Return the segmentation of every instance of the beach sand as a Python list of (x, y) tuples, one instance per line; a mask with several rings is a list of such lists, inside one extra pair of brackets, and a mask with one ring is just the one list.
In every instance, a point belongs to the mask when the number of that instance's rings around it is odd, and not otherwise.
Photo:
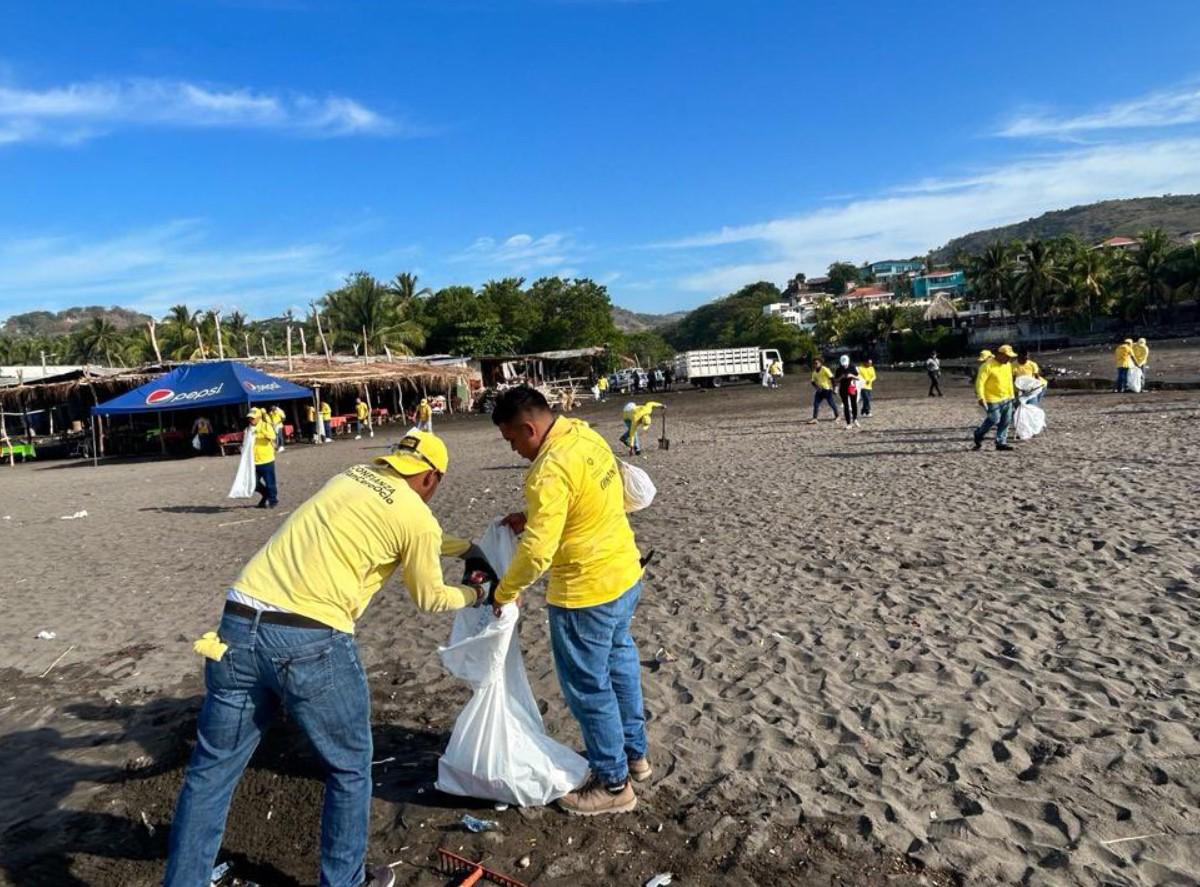
[[(377, 760), (373, 808), (371, 859), (399, 864), (400, 884), (445, 884), (430, 868), (437, 846), (487, 858), (493, 867), (536, 885), (641, 884), (656, 872), (675, 871), (677, 884), (1200, 884), (1200, 516), (1200, 453), (1189, 431), (1200, 416), (1196, 392), (1050, 394), (1047, 433), (1009, 453), (970, 451), (969, 430), (980, 418), (965, 379), (947, 379), (945, 399), (924, 397), (923, 375), (883, 372), (877, 385), (876, 414), (855, 434), (827, 421), (810, 427), (808, 381), (791, 375), (779, 392), (748, 386), (667, 395), (670, 446), (640, 460), (660, 489), (654, 506), (632, 518), (642, 551), (656, 550), (637, 619), (655, 777), (632, 816), (578, 822), (553, 810), (503, 811), (433, 791), (437, 758), (468, 692), (443, 672), (436, 654), (451, 621), (417, 613), (398, 581), (388, 585), (361, 619), (358, 637), (373, 692)], [(393, 425), (373, 440), (288, 448), (278, 462), (282, 508), (265, 514), (224, 498), (236, 462), (217, 458), (85, 466), (61, 463), (0, 468), (5, 613), (0, 653), (0, 884), (155, 884), (203, 684), (191, 640), (216, 626), (225, 586), (292, 507), (343, 467), (381, 453), (402, 430)], [(235, 799), (223, 851), (239, 875), (267, 885), (315, 882), (321, 781), (293, 726), (281, 723), (258, 753)], [(433, 506), (447, 531), (477, 535), (491, 518), (517, 507), (524, 467), (483, 416), (440, 422), (454, 461)], [(579, 744), (551, 667), (541, 587), (528, 594), (521, 631), (527, 669), (553, 736)], [(615, 442), (623, 398), (579, 412)], [(499, 820), (502, 832), (471, 836), (456, 825), (465, 811)]]

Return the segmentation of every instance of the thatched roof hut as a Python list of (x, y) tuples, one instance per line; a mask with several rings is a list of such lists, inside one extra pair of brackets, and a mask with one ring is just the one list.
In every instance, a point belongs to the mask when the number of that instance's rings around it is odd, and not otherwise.
[(941, 320), (948, 320), (953, 321), (957, 316), (957, 311), (952, 300), (943, 293), (939, 293), (934, 298), (923, 314), (923, 319), (927, 322), (933, 322)]

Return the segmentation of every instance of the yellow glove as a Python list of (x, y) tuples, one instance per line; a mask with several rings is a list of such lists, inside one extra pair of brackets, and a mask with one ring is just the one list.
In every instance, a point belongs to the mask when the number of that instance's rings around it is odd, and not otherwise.
[(220, 661), (229, 646), (220, 640), (216, 632), (209, 631), (203, 634), (193, 645), (194, 652), (214, 661)]

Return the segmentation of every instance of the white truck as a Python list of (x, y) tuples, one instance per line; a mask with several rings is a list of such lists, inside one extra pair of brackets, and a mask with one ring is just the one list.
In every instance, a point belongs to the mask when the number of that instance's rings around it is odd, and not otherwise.
[(727, 382), (745, 378), (757, 382), (774, 361), (783, 362), (777, 349), (762, 349), (755, 347), (742, 348), (714, 349), (683, 352), (676, 355), (674, 366), (676, 381), (680, 383), (690, 382), (693, 386), (717, 388)]

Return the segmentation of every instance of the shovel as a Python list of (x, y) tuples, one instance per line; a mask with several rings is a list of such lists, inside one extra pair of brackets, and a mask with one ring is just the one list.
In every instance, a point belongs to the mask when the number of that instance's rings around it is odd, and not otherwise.
[(662, 434), (659, 440), (659, 448), (663, 450), (669, 450), (670, 442), (667, 436), (667, 412), (664, 406), (662, 413)]

